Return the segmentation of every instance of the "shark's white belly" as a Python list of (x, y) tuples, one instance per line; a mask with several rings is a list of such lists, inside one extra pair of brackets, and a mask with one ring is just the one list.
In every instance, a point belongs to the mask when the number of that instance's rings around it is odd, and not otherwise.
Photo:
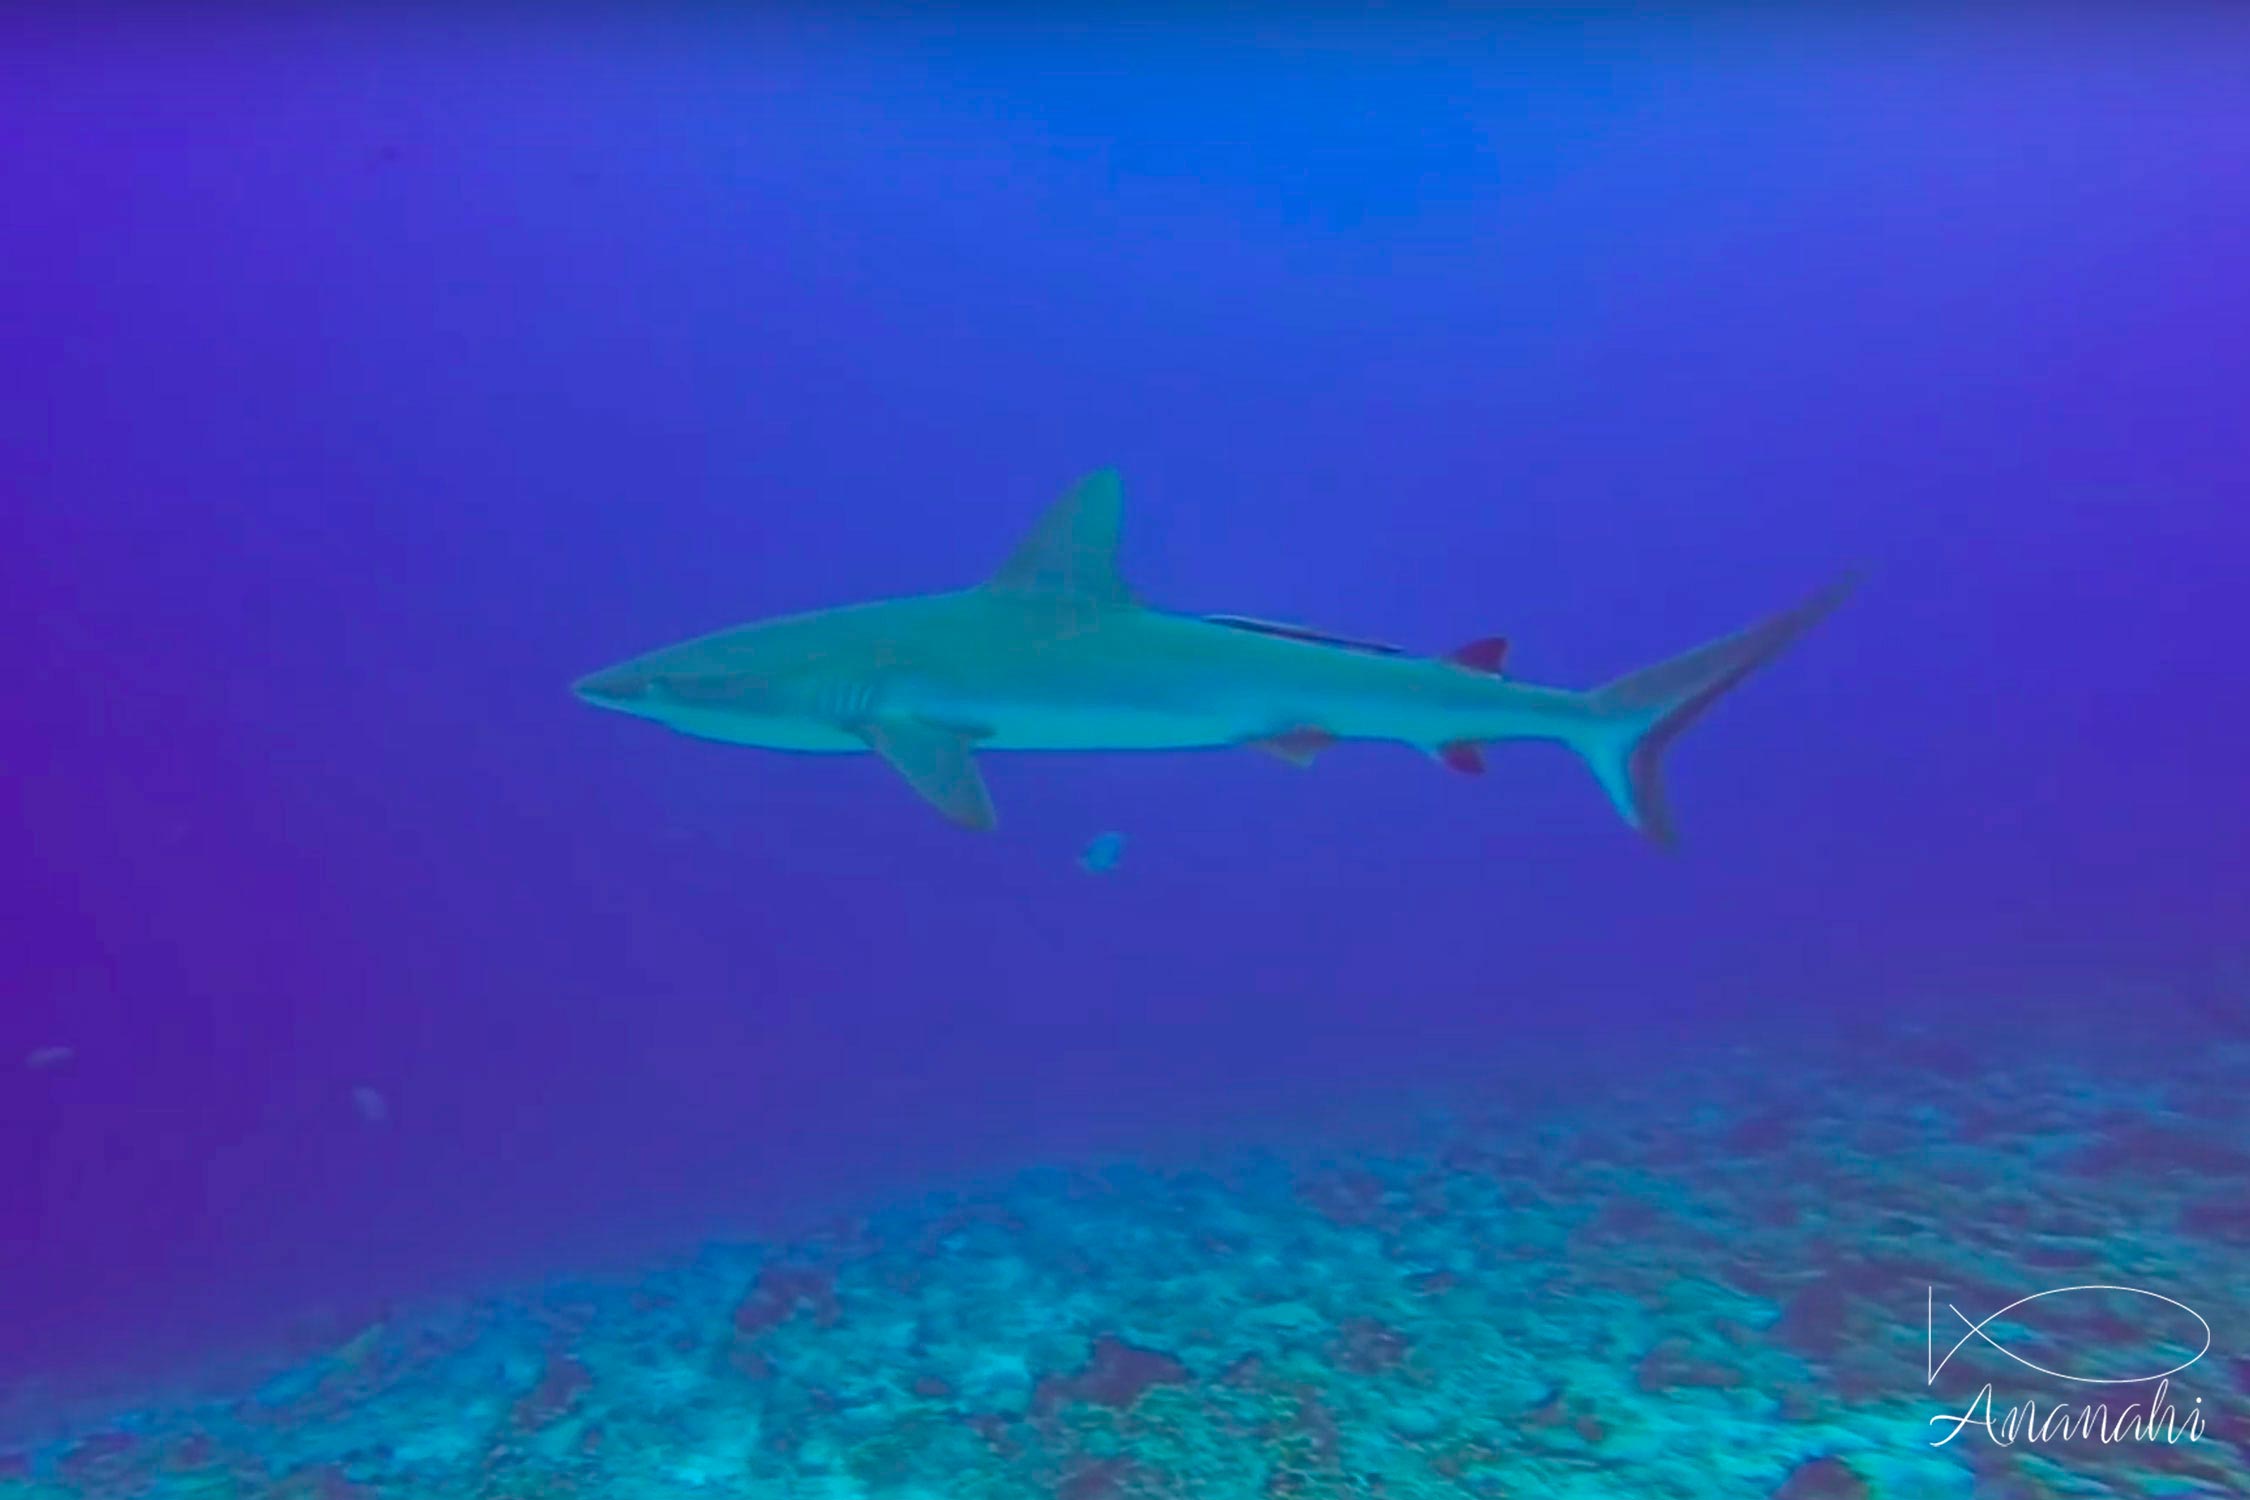
[[(937, 695), (914, 706), (916, 716), (977, 731), (980, 748), (1003, 750), (1174, 750), (1230, 746), (1299, 730), (1315, 729), (1342, 739), (1377, 739), (1436, 745), (1462, 732), (1463, 716), (1450, 704), (1417, 702), (1411, 693), (1312, 693), (1283, 686), (1248, 685), (1229, 691), (1170, 695), (1100, 692), (1044, 700), (991, 701)], [(1485, 732), (1510, 732), (1499, 721), (1507, 715), (1493, 702), (1476, 718)]]
[(839, 725), (810, 719), (744, 715), (717, 710), (685, 709), (668, 706), (657, 717), (669, 728), (689, 736), (730, 744), (769, 749), (815, 753), (867, 752), (869, 746), (863, 737)]
[(1065, 705), (991, 715), (990, 735), (980, 741), (981, 747), (1004, 750), (1173, 750), (1231, 745), (1274, 730), (1249, 727), (1250, 722), (1237, 717), (1103, 706)]
[[(1069, 706), (1026, 708), (995, 712), (986, 704), (973, 713), (960, 704), (936, 704), (903, 716), (960, 728), (973, 736), (979, 749), (1037, 751), (1110, 750), (1176, 750), (1232, 745), (1294, 726), (1261, 716), (1253, 720), (1225, 719), (1172, 712)], [(870, 748), (863, 735), (842, 725), (811, 720), (739, 716), (719, 712), (670, 710), (662, 716), (670, 728), (693, 737), (742, 746), (810, 753), (864, 753)]]

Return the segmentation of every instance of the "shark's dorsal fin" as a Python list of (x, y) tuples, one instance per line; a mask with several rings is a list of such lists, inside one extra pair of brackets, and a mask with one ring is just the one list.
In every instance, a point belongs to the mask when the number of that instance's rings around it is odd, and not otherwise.
[(986, 586), (995, 591), (1101, 604), (1127, 604), (1133, 599), (1117, 572), (1116, 560), (1122, 499), (1120, 481), (1116, 470), (1100, 470), (1086, 477), (1049, 509)]

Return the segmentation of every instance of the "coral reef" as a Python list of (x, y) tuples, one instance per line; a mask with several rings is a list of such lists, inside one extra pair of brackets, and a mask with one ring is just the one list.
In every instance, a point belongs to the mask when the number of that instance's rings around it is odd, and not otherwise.
[[(1747, 1056), (1668, 1066), (1660, 1088), (1573, 1090), (1557, 1069), (1402, 1103), (1381, 1148), (1360, 1139), (1217, 1148), (1198, 1161), (1049, 1165), (996, 1184), (887, 1207), (797, 1244), (714, 1245), (626, 1280), (560, 1280), (504, 1298), (395, 1310), (338, 1353), (278, 1370), (259, 1388), (119, 1413), (105, 1425), (0, 1443), (0, 1498), (156, 1500), (753, 1496), (922, 1500), (1218, 1500), (1222, 1497), (1745, 1497), (1749, 1500), (2173, 1500), (2250, 1494), (2246, 1199), (2250, 1048), (2218, 1044), (2141, 1079), (2058, 1059), (1989, 1071), (1907, 1044), (1780, 1072)], [(2149, 1374), (2189, 1359), (2196, 1331), (2132, 1295), (2052, 1297), (2018, 1308), (1929, 1369), (1966, 1326), (2038, 1291), (2094, 1283), (2151, 1289), (2186, 1302), (2216, 1330), (2212, 1354), (2173, 1374), (2167, 1400), (2205, 1425), (2197, 1438), (1996, 1442), (1975, 1424), (1937, 1441), (1990, 1383), (1987, 1411), (2156, 1401), (2149, 1385), (2086, 1387), (2033, 1369)]]

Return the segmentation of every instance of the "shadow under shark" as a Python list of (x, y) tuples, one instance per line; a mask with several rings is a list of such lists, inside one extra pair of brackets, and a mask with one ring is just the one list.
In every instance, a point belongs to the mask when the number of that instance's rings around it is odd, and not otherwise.
[(1755, 626), (1586, 692), (1535, 686), (1502, 676), (1505, 641), (1484, 638), (1440, 659), (1245, 617), (1176, 615), (1144, 606), (1122, 582), (1115, 563), (1123, 496), (1115, 471), (1093, 473), (1051, 508), (993, 577), (966, 590), (860, 604), (754, 622), (671, 646), (591, 674), (573, 685), (580, 698), (702, 738), (792, 752), (878, 754), (943, 815), (968, 828), (991, 829), (996, 815), (974, 758), (979, 750), (1116, 751), (1251, 746), (1302, 766), (1342, 739), (1398, 741), (1423, 749), (1458, 772), (1482, 773), (1484, 744), (1515, 739), (1559, 740), (1584, 758), (1624, 821), (1660, 844), (1674, 836), (1659, 769), (1664, 750), (1717, 698), (1831, 611), (1852, 587), (1848, 578)]

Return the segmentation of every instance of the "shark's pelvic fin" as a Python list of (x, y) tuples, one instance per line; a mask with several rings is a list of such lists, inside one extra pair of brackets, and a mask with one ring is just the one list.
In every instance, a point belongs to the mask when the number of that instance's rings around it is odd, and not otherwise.
[(1671, 844), (1675, 835), (1661, 776), (1661, 757), (1673, 741), (1726, 691), (1776, 655), (1838, 606), (1856, 585), (1856, 578), (1847, 577), (1783, 612), (1738, 633), (1612, 681), (1586, 695), (1595, 721), (1572, 739), (1624, 820), (1658, 844)]
[(1250, 746), (1301, 768), (1310, 766), (1318, 754), (1335, 744), (1337, 737), (1328, 730), (1315, 726), (1301, 726), (1244, 742)]
[(996, 815), (986, 787), (973, 759), (974, 733), (917, 719), (871, 721), (856, 730), (869, 746), (903, 776), (912, 788), (954, 823), (983, 832), (996, 826)]
[(1133, 597), (1120, 578), (1116, 563), (1122, 501), (1120, 481), (1116, 470), (1102, 470), (1085, 477), (1067, 494), (1052, 505), (986, 586), (992, 590), (1094, 604), (1130, 604)]

